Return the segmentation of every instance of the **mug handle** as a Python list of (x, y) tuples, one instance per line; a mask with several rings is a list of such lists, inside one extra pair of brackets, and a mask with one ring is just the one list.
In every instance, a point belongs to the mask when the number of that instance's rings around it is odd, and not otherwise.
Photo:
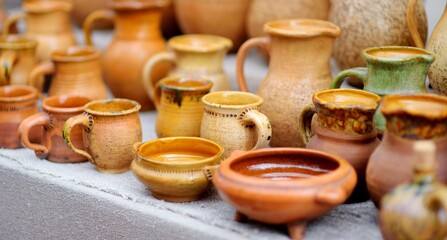
[(45, 74), (54, 74), (55, 70), (55, 65), (50, 61), (46, 61), (39, 64), (33, 68), (29, 74), (28, 81), (28, 85), (35, 87), (40, 91), (42, 91), (43, 87), (43, 79), (40, 77)]
[(309, 105), (304, 107), (300, 113), (298, 124), (298, 127), (300, 131), (301, 129), (300, 133), (304, 143), (307, 144), (311, 138), (313, 134), (312, 133), (311, 125), (313, 116), (317, 113), (316, 109), (314, 105)]
[(7, 35), (11, 34), (13, 27), (16, 27), (16, 25), (19, 20), (23, 20), (27, 18), (26, 13), (16, 13), (7, 17), (7, 18), (4, 23), (3, 28), (3, 36), (7, 36)]
[(420, 48), (424, 48), (424, 44), (418, 31), (418, 29), (415, 22), (414, 13), (416, 5), (417, 4), (419, 0), (409, 0), (409, 2), (407, 8), (406, 17), (407, 23), (409, 30), (411, 36), (414, 42), (416, 47)]
[(241, 124), (245, 125), (247, 123), (254, 123), (256, 127), (258, 137), (256, 145), (254, 146), (252, 150), (260, 148), (263, 148), (268, 146), (271, 139), (272, 133), (272, 129), (269, 120), (264, 114), (260, 113), (257, 109), (251, 108), (247, 108), (238, 117), (241, 122)]
[(83, 150), (77, 148), (72, 144), (71, 139), (71, 134), (72, 128), (76, 125), (80, 124), (84, 126), (85, 127), (85, 131), (90, 132), (93, 127), (94, 121), (93, 123), (93, 118), (90, 114), (86, 113), (84, 113), (72, 117), (70, 118), (64, 123), (62, 132), (62, 136), (64, 140), (68, 147), (74, 151), (74, 152), (87, 158), (90, 162), (95, 163), (94, 160), (90, 154)]
[(363, 82), (364, 86), (367, 78), (367, 68), (365, 67), (356, 67), (358, 68), (353, 68), (344, 70), (338, 73), (331, 83), (330, 89), (340, 88), (341, 85), (344, 79), (348, 77), (355, 77), (360, 79)]
[(84, 21), (83, 26), (84, 37), (85, 39), (85, 44), (88, 46), (93, 46), (91, 35), (92, 25), (93, 25), (95, 21), (102, 19), (102, 20), (106, 20), (112, 22), (113, 22), (116, 16), (114, 11), (113, 10), (105, 9), (100, 9), (90, 13)]
[(239, 50), (237, 54), (236, 71), (237, 75), (238, 85), (241, 91), (247, 92), (249, 91), (244, 74), (244, 63), (249, 49), (255, 46), (258, 46), (264, 49), (268, 53), (269, 53), (271, 42), (270, 37), (257, 37), (259, 38), (254, 38), (250, 39), (243, 43)]
[(440, 188), (438, 188), (434, 190), (435, 191), (425, 197), (424, 202), (428, 208), (433, 209), (442, 209), (447, 215), (447, 189), (444, 187)]
[(44, 159), (48, 157), (49, 149), (51, 146), (51, 141), (49, 147), (39, 144), (31, 143), (29, 139), (29, 132), (32, 127), (37, 126), (42, 126), (46, 128), (52, 128), (52, 121), (51, 117), (47, 114), (43, 113), (37, 113), (23, 120), (19, 126), (18, 132), (18, 136), (23, 145), (28, 148), (35, 151), (37, 158)]
[(16, 52), (8, 51), (3, 53), (2, 54), (0, 60), (1, 66), (2, 66), (0, 70), (0, 86), (5, 85), (9, 85), (10, 83), (10, 79), (13, 66), (14, 65), (17, 58), (17, 56)]

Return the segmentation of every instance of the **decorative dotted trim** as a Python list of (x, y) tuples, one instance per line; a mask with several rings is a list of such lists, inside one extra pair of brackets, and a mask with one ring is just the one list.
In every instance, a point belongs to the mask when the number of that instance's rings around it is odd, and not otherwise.
[(235, 118), (239, 117), (238, 116), (237, 114), (226, 114), (218, 113), (211, 111), (207, 109), (205, 109), (205, 113), (206, 113), (213, 116), (220, 117)]
[(48, 126), (44, 126), (44, 129), (49, 130), (53, 128), (56, 120), (54, 118), (52, 114), (48, 113), (45, 112), (45, 114), (49, 119), (49, 124)]
[(84, 113), (83, 112), (84, 116), (88, 117), (89, 122), (88, 126), (84, 127), (84, 129), (86, 132), (90, 132), (92, 130), (94, 122), (93, 116), (85, 112)]
[(239, 114), (238, 119), (238, 120), (242, 120), (247, 113), (251, 111), (258, 110), (256, 107), (250, 107), (246, 109), (241, 113)]
[(7, 112), (22, 111), (31, 110), (35, 108), (35, 105), (29, 105), (27, 106), (0, 106), (0, 111), (3, 112)]

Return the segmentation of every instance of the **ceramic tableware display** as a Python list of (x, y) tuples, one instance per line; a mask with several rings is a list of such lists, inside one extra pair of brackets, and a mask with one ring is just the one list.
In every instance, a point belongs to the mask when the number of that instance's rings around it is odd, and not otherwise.
[(25, 1), (22, 6), (25, 13), (20, 13), (14, 14), (8, 17), (4, 24), (4, 35), (9, 34), (11, 27), (15, 26), (16, 22), (22, 19), (26, 21), (26, 27), (25, 36), (31, 39), (35, 39), (38, 43), (37, 50), (37, 57), (38, 61), (50, 60), (52, 52), (57, 49), (62, 49), (76, 45), (76, 40), (73, 32), (71, 26), (69, 13), (72, 8), (72, 3), (69, 1)]
[(131, 166), (132, 171), (138, 178), (151, 192), (154, 197), (172, 202), (184, 202), (197, 200), (203, 197), (204, 193), (211, 184), (211, 179), (208, 173), (208, 168), (218, 164), (223, 153), (223, 148), (218, 144), (202, 138), (192, 137), (176, 137), (172, 138), (162, 138), (143, 143), (134, 144), (135, 158)]
[(212, 91), (218, 91), (231, 90), (231, 86), (223, 69), (223, 61), (227, 52), (232, 45), (231, 40), (219, 36), (199, 34), (192, 34), (173, 37), (168, 42), (168, 46), (171, 51), (159, 53), (150, 58), (146, 63), (143, 72), (143, 82), (146, 89), (155, 81), (151, 77), (154, 70), (156, 70), (160, 62), (171, 62), (177, 66), (170, 72), (169, 76), (205, 78), (211, 80), (213, 83)]
[(37, 42), (33, 40), (19, 36), (15, 35), (9, 35), (0, 37), (0, 61), (2, 64), (0, 71), (0, 85), (26, 85), (28, 81), (28, 77), (29, 73), (36, 63), (35, 51), (36, 51)]
[[(417, 46), (412, 38), (410, 31), (416, 31), (422, 34), (424, 43), (427, 35), (427, 18), (425, 12), (423, 1), (418, 0), (411, 2), (408, 0), (345, 0), (341, 1), (337, 0), (330, 0), (330, 7), (329, 20), (338, 26), (342, 29), (342, 33), (339, 38), (335, 41), (334, 47), (333, 56), (338, 67), (342, 70), (355, 67), (363, 67), (365, 64), (361, 56), (362, 51), (367, 48), (383, 46)], [(415, 26), (407, 26), (407, 10), (412, 7), (415, 8), (414, 15), (411, 17), (415, 19)], [(350, 83), (361, 88), (361, 82), (352, 78)]]
[[(355, 77), (359, 79), (363, 82), (363, 90), (371, 92), (381, 96), (392, 94), (408, 94), (427, 93), (425, 81), (429, 67), (435, 58), (433, 54), (420, 48), (392, 46), (385, 47), (370, 48), (363, 51), (362, 55), (368, 67), (354, 68), (345, 70), (338, 73), (333, 80), (330, 88), (339, 88), (346, 77)], [(376, 111), (374, 118), (374, 125), (379, 132), (383, 132), (385, 128), (385, 119), (380, 111)]]
[(264, 114), (260, 113), (258, 109), (262, 104), (264, 100), (260, 97), (250, 93), (230, 91), (223, 91), (206, 94), (202, 99), (205, 105), (205, 111), (201, 125), (200, 137), (214, 141), (223, 146), (225, 150), (223, 157), (226, 158), (235, 150), (250, 150), (260, 148), (267, 147), (272, 137), (272, 131), (269, 120)]
[(444, 216), (447, 214), (447, 187), (436, 181), (435, 175), (436, 169), (436, 165), (434, 157), (435, 153), (435, 145), (429, 141), (419, 141), (414, 146), (414, 154), (413, 171), (414, 175), (410, 181), (395, 188), (382, 198), (381, 205), (382, 207), (379, 214), (379, 219), (381, 231), (385, 240), (424, 239), (447, 239), (447, 221)]
[[(101, 19), (114, 22), (115, 28), (114, 38), (104, 52), (101, 61), (104, 77), (112, 93), (115, 97), (131, 99), (139, 102), (142, 106), (142, 110), (149, 110), (154, 109), (154, 105), (150, 100), (145, 91), (143, 86), (142, 75), (144, 63), (152, 56), (157, 53), (166, 50), (166, 42), (162, 37), (160, 29), (160, 24), (162, 7), (166, 5), (168, 1), (148, 0), (130, 0), (126, 1), (116, 0), (110, 2), (111, 9), (98, 10), (90, 14), (85, 21), (83, 26), (86, 43), (88, 45), (92, 45), (91, 34), (91, 28), (93, 23)], [(167, 74), (168, 69), (168, 65), (161, 64), (153, 71), (152, 79), (157, 81)]]
[[(373, 123), (373, 117), (380, 100), (379, 96), (375, 94), (360, 90), (348, 89), (334, 89), (317, 92), (313, 97), (313, 101), (314, 105), (307, 107), (301, 112), (299, 120), (299, 127), (302, 131), (304, 141), (307, 142), (306, 148), (318, 150), (339, 156), (347, 160), (355, 168), (358, 179), (356, 187), (349, 201), (352, 202), (364, 201), (368, 199), (365, 176), (367, 164), (370, 156), (380, 142), (377, 137), (377, 133), (374, 128)], [(311, 125), (313, 114), (317, 114), (318, 117), (313, 130)], [(315, 135), (311, 136), (314, 131)]]
[(437, 163), (436, 173), (439, 180), (444, 183), (447, 183), (447, 162), (445, 161), (447, 158), (447, 97), (444, 97), (431, 94), (419, 94), (417, 95), (393, 95), (385, 96), (382, 101), (381, 111), (386, 118), (386, 129), (384, 133), (382, 141), (370, 157), (367, 168), (366, 177), (369, 194), (374, 203), (379, 207), (380, 199), (393, 188), (400, 184), (411, 180), (412, 172), (412, 166), (411, 162), (414, 156), (413, 145), (420, 140), (432, 140), (436, 145), (436, 151), (435, 156)]
[(247, 218), (271, 224), (287, 224), (289, 233), (291, 239), (302, 239), (306, 226), (306, 222), (321, 216), (346, 200), (351, 193), (356, 183), (356, 174), (351, 165), (345, 160), (339, 157), (318, 151), (299, 148), (268, 148), (245, 152), (236, 152), (229, 158), (222, 162), (213, 175), (213, 182), (220, 196), (236, 209), (236, 221), (242, 221)]
[(165, 137), (186, 136), (199, 137), (200, 133), (201, 123), (205, 107), (202, 101), (202, 97), (207, 94), (212, 86), (212, 82), (202, 79), (169, 77), (161, 80), (158, 83), (155, 87), (150, 87), (148, 92), (158, 111), (156, 122), (156, 133), (159, 138)]
[(49, 96), (69, 94), (75, 94), (85, 96), (93, 100), (107, 98), (107, 89), (102, 77), (101, 69), (99, 60), (100, 56), (99, 51), (91, 47), (71, 47), (64, 50), (57, 50), (52, 53), (52, 61), (45, 61), (36, 66), (31, 72), (29, 76), (29, 85), (35, 86), (39, 89), (43, 89), (42, 82), (38, 80), (43, 78), (40, 77), (45, 74), (51, 74), (53, 77), (48, 93)]
[[(37, 112), (37, 106), (38, 92), (35, 88), (28, 86), (14, 85), (16, 86), (6, 86), (0, 87), (0, 148), (9, 148), (13, 149), (22, 147), (22, 146), (18, 137), (18, 131), (19, 125), (23, 120)], [(35, 140), (37, 132), (33, 133)]]
[[(62, 136), (62, 128), (65, 121), (69, 118), (82, 113), (84, 105), (92, 100), (82, 96), (72, 95), (60, 95), (47, 98), (42, 102), (43, 113), (37, 113), (23, 120), (19, 127), (19, 138), (24, 146), (35, 151), (36, 156), (42, 159), (48, 159), (49, 161), (63, 163), (69, 163), (82, 162), (87, 160), (87, 158), (76, 153), (67, 147)], [(71, 142), (79, 148), (83, 148), (83, 130), (81, 126), (76, 126), (71, 133)], [(43, 126), (43, 135), (41, 143), (31, 143), (29, 139), (29, 131), (36, 126)]]
[(270, 54), (270, 64), (268, 74), (259, 87), (257, 94), (263, 98), (265, 102), (260, 109), (269, 119), (272, 125), (273, 132), (272, 147), (287, 146), (301, 147), (305, 145), (301, 137), (297, 124), (297, 118), (304, 107), (312, 103), (312, 96), (315, 92), (329, 88), (331, 80), (331, 74), (329, 62), (334, 40), (340, 33), (340, 29), (332, 23), (326, 21), (305, 19), (297, 20), (283, 20), (266, 23), (264, 30), (270, 37), (253, 38), (244, 43), (239, 50), (237, 58), (237, 76), (239, 86), (242, 91), (248, 91), (244, 75), (244, 61), (250, 48), (256, 46), (263, 48)]
[[(138, 112), (141, 107), (140, 104), (131, 100), (114, 98), (116, 99), (108, 99), (92, 101), (84, 106), (84, 113), (70, 118), (66, 121), (63, 127), (63, 137), (68, 146), (75, 152), (85, 157), (96, 166), (97, 171), (112, 173), (120, 173), (128, 170), (133, 159), (132, 146), (134, 143), (142, 141), (142, 133), (141, 124)], [(76, 125), (80, 125), (84, 127), (83, 133), (84, 147), (84, 151), (73, 145), (71, 138)]]

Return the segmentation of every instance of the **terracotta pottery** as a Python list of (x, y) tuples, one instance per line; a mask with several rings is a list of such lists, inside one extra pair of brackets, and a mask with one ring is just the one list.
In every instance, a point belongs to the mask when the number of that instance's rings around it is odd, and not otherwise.
[(217, 1), (213, 0), (173, 0), (175, 13), (182, 32), (189, 34), (210, 34), (225, 37), (231, 39), (234, 45), (232, 50), (236, 51), (246, 38), (245, 19), (251, 0), (221, 0)]
[(444, 216), (447, 214), (447, 187), (435, 180), (436, 165), (434, 157), (435, 153), (435, 145), (429, 141), (419, 141), (414, 146), (415, 160), (413, 170), (414, 174), (410, 182), (398, 186), (382, 198), (381, 204), (382, 206), (379, 215), (380, 228), (385, 240), (428, 239), (447, 239), (447, 221)]
[[(365, 176), (367, 164), (370, 156), (380, 142), (373, 125), (373, 117), (380, 100), (378, 95), (364, 91), (351, 89), (335, 89), (321, 91), (314, 94), (313, 99), (314, 105), (304, 108), (300, 115), (299, 124), (305, 142), (307, 142), (306, 148), (318, 150), (339, 156), (347, 160), (355, 168), (358, 179), (356, 187), (352, 195), (348, 201), (353, 202), (365, 201), (369, 198), (366, 186), (366, 181)], [(313, 130), (311, 126), (313, 114), (319, 114)], [(311, 136), (314, 130), (315, 135)]]
[(417, 95), (391, 95), (383, 97), (381, 109), (387, 121), (387, 126), (382, 141), (371, 156), (368, 163), (366, 177), (368, 189), (371, 198), (379, 208), (380, 199), (393, 188), (400, 184), (411, 180), (412, 172), (412, 167), (411, 162), (414, 156), (413, 145), (421, 140), (432, 140), (436, 145), (437, 177), (442, 183), (447, 183), (447, 163), (445, 160), (447, 157), (447, 97), (440, 96), (429, 94), (421, 94)]
[(205, 111), (201, 125), (200, 137), (214, 141), (220, 144), (224, 147), (224, 158), (228, 157), (234, 150), (250, 150), (260, 148), (267, 147), (271, 139), (272, 131), (269, 119), (257, 110), (263, 102), (262, 98), (256, 95), (249, 93), (230, 91), (222, 91), (207, 94), (202, 99), (205, 105)]
[(247, 218), (270, 224), (287, 224), (291, 239), (302, 239), (306, 226), (306, 222), (321, 216), (346, 200), (351, 193), (356, 183), (356, 175), (354, 170), (347, 161), (341, 158), (318, 151), (298, 148), (269, 148), (245, 152), (237, 151), (231, 157), (222, 162), (213, 177), (213, 182), (221, 197), (236, 209), (236, 221), (242, 221)]
[(37, 112), (37, 104), (38, 92), (35, 88), (28, 86), (21, 86), (17, 85), (15, 86), (6, 86), (0, 87), (0, 147), (13, 149), (22, 147), (22, 146), (18, 137), (18, 131), (19, 125), (23, 120)]
[(38, 61), (50, 60), (51, 54), (54, 50), (61, 49), (76, 45), (76, 40), (73, 32), (71, 26), (69, 13), (72, 8), (72, 2), (68, 1), (25, 1), (22, 6), (25, 13), (20, 13), (14, 14), (8, 17), (4, 24), (4, 35), (8, 35), (12, 27), (14, 27), (17, 21), (24, 19), (26, 22), (26, 29), (25, 36), (38, 42), (37, 51), (37, 57)]
[(151, 77), (156, 69), (160, 62), (171, 62), (177, 66), (170, 72), (169, 76), (174, 76), (196, 78), (196, 77), (210, 79), (213, 83), (213, 87), (211, 91), (218, 91), (231, 90), (230, 83), (222, 67), (224, 58), (228, 50), (232, 45), (231, 40), (222, 37), (210, 35), (191, 34), (189, 35), (183, 35), (171, 38), (167, 43), (171, 51), (159, 53), (150, 58), (146, 63), (143, 72), (143, 79), (145, 88), (155, 81)]
[[(114, 173), (120, 173), (128, 170), (133, 159), (132, 146), (135, 142), (141, 142), (142, 138), (142, 132), (140, 120), (138, 112), (141, 107), (137, 102), (126, 99), (116, 99), (111, 99), (97, 100), (89, 103), (84, 106), (84, 113), (70, 118), (66, 121), (63, 127), (63, 137), (68, 146), (75, 152), (85, 157), (91, 162), (96, 165), (96, 169), (101, 172)], [(74, 146), (71, 137), (74, 129), (76, 125), (80, 125), (84, 126), (83, 137), (85, 151)]]
[[(366, 66), (361, 55), (362, 51), (367, 48), (385, 46), (417, 46), (412, 38), (410, 31), (418, 31), (423, 37), (423, 42), (425, 42), (427, 34), (427, 19), (423, 2), (418, 0), (411, 3), (407, 0), (345, 0), (341, 1), (337, 0), (330, 0), (330, 6), (329, 20), (338, 26), (342, 29), (342, 33), (335, 43), (334, 47), (333, 56), (338, 67), (342, 70), (355, 67), (361, 67)], [(411, 27), (407, 25), (407, 10), (412, 7), (417, 9), (414, 14), (415, 25)], [(350, 83), (361, 88), (361, 81), (352, 79)]]
[(0, 71), (0, 85), (26, 85), (28, 81), (28, 75), (29, 73), (36, 63), (36, 59), (35, 54), (37, 43), (36, 41), (19, 36), (15, 35), (9, 35), (0, 37), (0, 61), (2, 64)]
[[(77, 26), (82, 27), (82, 25), (85, 20), (89, 14), (97, 10), (107, 8), (107, 4), (108, 0), (97, 0), (93, 1), (87, 0), (75, 0), (73, 1), (74, 5), (72, 12), (71, 10), (71, 15), (75, 22)], [(101, 29), (107, 29), (113, 27), (113, 26), (110, 22), (104, 21), (99, 21), (94, 23), (94, 28)]]
[[(435, 58), (433, 54), (420, 48), (392, 46), (372, 48), (364, 50), (362, 54), (367, 66), (365, 67), (349, 69), (339, 72), (333, 80), (330, 88), (339, 88), (345, 78), (350, 77), (358, 78), (362, 81), (364, 90), (374, 93), (380, 96), (384, 96), (390, 94), (408, 94), (427, 93), (425, 81), (429, 67)], [(379, 133), (384, 132), (386, 121), (380, 111), (376, 111), (374, 118), (374, 124)]]
[(302, 147), (306, 144), (302, 140), (296, 119), (304, 107), (312, 103), (312, 96), (315, 92), (329, 88), (331, 78), (330, 57), (334, 40), (340, 33), (340, 29), (332, 23), (320, 20), (300, 19), (298, 20), (284, 20), (267, 23), (264, 27), (265, 32), (269, 34), (269, 37), (253, 38), (244, 43), (239, 50), (237, 58), (237, 75), (239, 87), (243, 91), (248, 91), (244, 75), (244, 61), (248, 51), (251, 47), (256, 46), (263, 48), (270, 53), (270, 63), (269, 72), (256, 93), (266, 101), (260, 109), (270, 119), (273, 130), (273, 138), (271, 142), (271, 147), (286, 146)]
[(155, 104), (158, 111), (156, 122), (156, 133), (159, 138), (168, 137), (184, 136), (199, 137), (200, 133), (201, 123), (205, 107), (201, 99), (205, 95), (209, 92), (212, 86), (212, 82), (202, 79), (168, 77), (163, 79), (154, 87), (150, 87), (148, 92), (151, 99)]
[[(35, 151), (36, 156), (41, 159), (46, 159), (53, 162), (66, 163), (70, 163), (83, 162), (87, 160), (85, 157), (76, 153), (67, 147), (62, 137), (62, 127), (67, 119), (83, 112), (83, 106), (91, 100), (83, 96), (69, 95), (60, 95), (47, 98), (42, 103), (42, 113), (37, 113), (23, 120), (19, 127), (19, 138), (24, 146)], [(42, 142), (38, 144), (31, 143), (29, 139), (29, 130), (36, 126), (43, 126), (43, 135)], [(71, 142), (78, 147), (83, 147), (82, 132), (83, 130), (81, 126), (76, 126), (71, 133)]]
[(138, 143), (134, 144), (135, 158), (131, 166), (132, 171), (137, 177), (151, 192), (154, 197), (160, 199), (171, 202), (186, 202), (200, 199), (211, 184), (211, 179), (207, 174), (207, 169), (219, 163), (224, 149), (218, 144), (202, 138), (192, 137), (174, 137), (172, 138), (163, 138), (143, 143)]
[[(110, 88), (112, 93), (115, 97), (131, 99), (139, 102), (142, 106), (142, 110), (150, 110), (155, 108), (144, 90), (142, 78), (142, 72), (144, 64), (150, 57), (159, 52), (166, 50), (166, 42), (162, 37), (160, 29), (161, 13), (162, 7), (166, 5), (168, 1), (148, 0), (130, 0), (126, 1), (118, 0), (112, 0), (110, 3), (112, 10), (98, 10), (89, 15), (85, 21), (83, 26), (86, 43), (88, 45), (92, 45), (91, 34), (91, 28), (93, 23), (100, 19), (106, 20), (114, 22), (115, 28), (114, 38), (103, 54), (101, 62), (105, 80)], [(158, 81), (168, 72), (168, 65), (162, 64), (153, 72), (152, 79)]]
[(5, 21), (7, 17), (7, 13), (4, 6), (4, 1), (2, 0), (0, 0), (0, 33), (4, 32), (3, 31), (3, 26)]

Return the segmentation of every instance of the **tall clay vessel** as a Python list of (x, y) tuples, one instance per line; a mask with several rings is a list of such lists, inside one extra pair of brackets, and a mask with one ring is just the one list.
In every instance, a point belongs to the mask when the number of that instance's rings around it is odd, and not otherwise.
[(249, 91), (244, 76), (244, 60), (249, 49), (254, 46), (263, 47), (270, 55), (270, 62), (269, 73), (259, 87), (257, 94), (266, 100), (259, 110), (267, 115), (271, 123), (273, 134), (271, 142), (271, 147), (286, 146), (302, 147), (306, 144), (301, 137), (297, 122), (297, 118), (303, 108), (312, 103), (312, 95), (316, 92), (328, 88), (331, 80), (331, 74), (329, 61), (334, 40), (340, 33), (340, 29), (330, 22), (318, 20), (301, 19), (299, 20), (283, 20), (266, 23), (264, 30), (270, 37), (253, 38), (244, 43), (239, 50), (237, 58), (237, 74), (239, 87), (243, 91)]

